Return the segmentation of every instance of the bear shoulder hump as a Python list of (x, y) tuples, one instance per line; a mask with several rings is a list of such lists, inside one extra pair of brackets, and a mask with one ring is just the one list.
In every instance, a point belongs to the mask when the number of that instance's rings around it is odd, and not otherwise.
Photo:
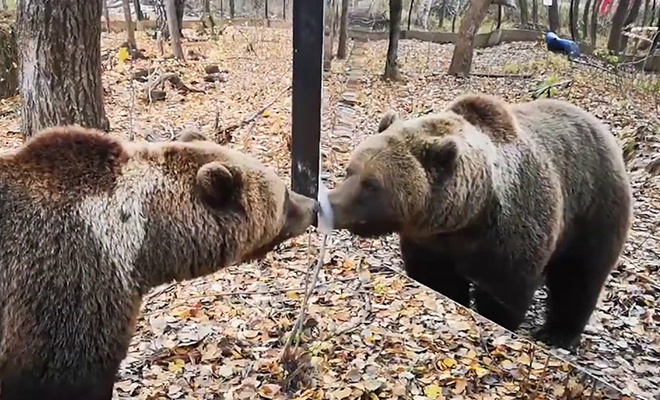
[(468, 94), (459, 97), (448, 106), (449, 111), (461, 116), (469, 123), (473, 125), (489, 136), (495, 141), (504, 142), (514, 141), (518, 136), (518, 132), (516, 120), (514, 115), (505, 101), (496, 97), (482, 94)]

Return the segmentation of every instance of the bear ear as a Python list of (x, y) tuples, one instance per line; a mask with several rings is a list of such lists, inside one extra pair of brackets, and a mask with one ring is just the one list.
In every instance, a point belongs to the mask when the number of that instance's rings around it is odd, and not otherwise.
[(399, 117), (398, 115), (395, 111), (391, 110), (390, 110), (383, 115), (379, 123), (377, 132), (379, 133), (384, 131), (385, 130), (400, 118)]
[(207, 141), (208, 139), (205, 135), (198, 131), (194, 130), (184, 130), (177, 139), (177, 141), (183, 142), (202, 141)]
[(509, 111), (507, 103), (500, 99), (491, 96), (481, 95), (466, 95), (459, 98), (449, 106), (449, 110), (461, 116), (470, 123), (492, 138), (501, 141), (509, 141), (515, 139), (516, 135), (516, 126), (513, 114)]
[(238, 190), (239, 181), (238, 176), (225, 166), (219, 162), (216, 161), (205, 164), (198, 170), (196, 178), (196, 183), (202, 195), (204, 201), (214, 208), (219, 208), (226, 204), (235, 194)]
[(428, 140), (422, 153), (421, 162), (424, 167), (430, 169), (440, 169), (452, 171), (455, 166), (459, 154), (459, 148), (457, 142), (451, 138), (441, 138), (435, 137)]

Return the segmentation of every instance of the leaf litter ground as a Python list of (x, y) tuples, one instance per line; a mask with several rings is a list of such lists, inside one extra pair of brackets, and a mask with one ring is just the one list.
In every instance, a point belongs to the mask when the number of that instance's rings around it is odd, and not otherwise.
[[(285, 243), (258, 263), (230, 267), (206, 277), (155, 288), (144, 301), (131, 346), (117, 378), (114, 399), (322, 399), (389, 399), (622, 398), (613, 387), (633, 398), (657, 398), (660, 394), (660, 338), (658, 334), (659, 244), (656, 231), (659, 207), (657, 179), (645, 170), (660, 148), (657, 116), (649, 99), (631, 95), (619, 81), (601, 70), (570, 63), (545, 51), (540, 44), (507, 44), (475, 52), (474, 71), (490, 73), (532, 72), (530, 79), (474, 77), (464, 81), (445, 74), (454, 47), (406, 40), (400, 42), (400, 60), (405, 81), (394, 84), (380, 80), (387, 42), (350, 43), (358, 50), (348, 62), (336, 60), (324, 78), (323, 177), (330, 188), (342, 178), (349, 152), (367, 133), (374, 132), (381, 114), (391, 108), (408, 117), (439, 110), (463, 91), (476, 91), (499, 95), (510, 101), (528, 100), (536, 86), (556, 76), (573, 81), (569, 89), (558, 88), (556, 97), (568, 99), (608, 122), (626, 150), (636, 198), (634, 228), (620, 264), (613, 273), (576, 355), (530, 343), (529, 330), (542, 322), (542, 290), (519, 335), (514, 335), (404, 276), (395, 236), (366, 241), (338, 231), (331, 236), (319, 280), (300, 339), (303, 352), (293, 366), (280, 364), (279, 355), (298, 313), (304, 291), (306, 271), (317, 255), (321, 237), (313, 232)], [(152, 40), (138, 31), (138, 45), (150, 59), (123, 65), (115, 56), (124, 36), (103, 34), (103, 79), (106, 109), (114, 134), (127, 137), (131, 125), (138, 140), (170, 137), (187, 128), (196, 128), (211, 136), (214, 129), (239, 124), (228, 145), (256, 155), (285, 179), (290, 179), (291, 39), (289, 30), (229, 26), (217, 40), (187, 30), (183, 48), (190, 59), (185, 63), (159, 57)], [(133, 97), (129, 77), (140, 68), (153, 68), (156, 75), (174, 71), (186, 85), (205, 92), (182, 93), (165, 83), (166, 100), (150, 103), (144, 99), (145, 83), (133, 81)], [(20, 145), (19, 98), (0, 101), (0, 139), (4, 148)], [(354, 91), (351, 112), (355, 125), (338, 135), (342, 116), (340, 100), (346, 91)], [(362, 70), (357, 88), (348, 88), (347, 70), (354, 61)], [(216, 64), (226, 81), (205, 82), (205, 66)], [(249, 123), (241, 123), (272, 101), (264, 113)]]

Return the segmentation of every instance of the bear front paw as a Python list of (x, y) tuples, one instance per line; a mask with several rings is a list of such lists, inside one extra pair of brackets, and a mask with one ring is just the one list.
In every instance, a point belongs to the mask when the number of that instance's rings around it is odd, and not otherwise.
[(534, 332), (533, 336), (535, 340), (543, 342), (547, 345), (565, 349), (571, 352), (575, 352), (579, 344), (581, 335), (579, 334), (571, 334), (564, 332), (559, 332), (553, 328), (544, 326)]

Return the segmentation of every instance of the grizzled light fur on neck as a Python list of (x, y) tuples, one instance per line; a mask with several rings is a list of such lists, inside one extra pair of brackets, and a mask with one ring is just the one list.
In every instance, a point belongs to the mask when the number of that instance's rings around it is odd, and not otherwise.
[(116, 371), (127, 350), (142, 295), (152, 287), (169, 281), (189, 279), (211, 273), (222, 267), (259, 257), (282, 241), (302, 233), (315, 220), (316, 202), (290, 192), (275, 174), (252, 157), (207, 141), (200, 135), (185, 136), (184, 142), (158, 143), (131, 143), (81, 128), (50, 128), (38, 134), (22, 147), (0, 154), (0, 389), (3, 399), (110, 399)]

